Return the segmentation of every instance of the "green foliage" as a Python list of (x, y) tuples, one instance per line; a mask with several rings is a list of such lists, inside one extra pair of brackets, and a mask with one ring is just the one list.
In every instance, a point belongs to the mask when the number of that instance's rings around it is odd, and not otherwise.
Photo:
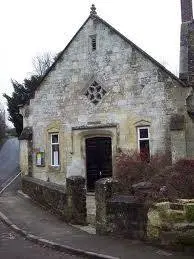
[(19, 83), (16, 81), (12, 80), (12, 85), (14, 90), (12, 94), (12, 96), (10, 96), (6, 94), (2, 95), (6, 98), (7, 102), (9, 115), (9, 119), (13, 124), (16, 130), (18, 137), (21, 133), (23, 128), (23, 121), (22, 117), (19, 113), (19, 106), (23, 105), (29, 102), (30, 98), (32, 98), (34, 95), (35, 90), (40, 81), (42, 77), (34, 75), (28, 79), (24, 79), (24, 83)]
[(14, 91), (13, 90), (12, 96), (8, 96), (7, 94), (2, 95), (6, 98), (7, 102), (9, 115), (9, 119), (13, 124), (16, 130), (17, 135), (18, 137), (21, 133), (23, 128), (23, 119), (21, 115), (19, 113), (19, 106), (23, 106), (24, 104), (28, 104), (30, 99), (33, 98), (35, 91), (37, 87), (49, 68), (52, 64), (57, 59), (59, 55), (57, 55), (54, 57), (49, 53), (45, 53), (39, 56), (38, 56), (33, 59), (34, 75), (33, 75), (29, 78), (25, 78), (23, 82), (21, 83), (18, 82), (12, 79), (12, 83)]

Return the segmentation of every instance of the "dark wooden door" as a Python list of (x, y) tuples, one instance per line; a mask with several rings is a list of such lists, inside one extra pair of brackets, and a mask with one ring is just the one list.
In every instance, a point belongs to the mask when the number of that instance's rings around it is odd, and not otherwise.
[(86, 159), (87, 179), (87, 190), (89, 191), (93, 191), (95, 187), (95, 183), (98, 179), (106, 177), (111, 177), (112, 175), (112, 149), (111, 138), (109, 137), (96, 137), (92, 138), (86, 139)]

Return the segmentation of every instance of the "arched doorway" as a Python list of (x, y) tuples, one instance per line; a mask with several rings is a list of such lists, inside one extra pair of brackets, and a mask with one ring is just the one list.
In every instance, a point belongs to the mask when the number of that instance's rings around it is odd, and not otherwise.
[(87, 181), (87, 191), (94, 191), (95, 186), (95, 182), (101, 178), (107, 177), (111, 177), (112, 175), (112, 144), (111, 137), (90, 137), (92, 138), (88, 138), (85, 140), (86, 154), (86, 161)]

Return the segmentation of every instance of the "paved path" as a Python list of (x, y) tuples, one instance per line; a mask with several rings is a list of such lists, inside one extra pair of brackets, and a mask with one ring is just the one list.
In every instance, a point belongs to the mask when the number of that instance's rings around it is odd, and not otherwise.
[(6, 184), (12, 178), (18, 173), (19, 173), (19, 142), (17, 138), (11, 138), (6, 141), (0, 150), (0, 189), (2, 189)]
[(0, 258), (3, 259), (46, 259), (50, 258), (51, 259), (63, 259), (61, 258), (68, 259), (81, 259), (82, 257), (75, 256), (61, 252), (56, 251), (48, 248), (37, 245), (29, 241), (17, 234), (11, 230), (1, 222), (0, 223)]
[(127, 240), (89, 234), (83, 231), (77, 229), (61, 221), (47, 211), (39, 207), (29, 200), (21, 198), (17, 196), (5, 196), (0, 198), (0, 211), (5, 215), (15, 224), (27, 232), (48, 240), (64, 245), (72, 247), (76, 249), (80, 249), (92, 252), (95, 252), (124, 259), (162, 259), (168, 257), (171, 259), (189, 259), (194, 258), (178, 253), (171, 253), (159, 250), (158, 248), (148, 246), (140, 242)]

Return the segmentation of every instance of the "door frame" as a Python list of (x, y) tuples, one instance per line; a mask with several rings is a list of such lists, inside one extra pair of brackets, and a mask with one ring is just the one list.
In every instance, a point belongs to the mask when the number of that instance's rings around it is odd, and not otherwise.
[(87, 139), (100, 138), (109, 138), (111, 142), (110, 145), (111, 143), (111, 153), (112, 159), (111, 157), (112, 176), (110, 177), (113, 177), (113, 150), (112, 137), (109, 135), (90, 135), (92, 136), (88, 136), (84, 138), (85, 142), (85, 169), (86, 171), (85, 173), (86, 187), (87, 190), (87, 181), (88, 177), (87, 172), (87, 161), (86, 142)]
[[(86, 154), (85, 139), (91, 137), (111, 137), (112, 147), (112, 177), (114, 177), (115, 173), (115, 160), (117, 149), (120, 140), (119, 133), (120, 132), (118, 124), (99, 124), (101, 125), (97, 125), (85, 126), (85, 125), (77, 127), (73, 127), (71, 133), (71, 163), (72, 165), (74, 161), (79, 161), (79, 167), (76, 167), (76, 172), (73, 174), (83, 176), (86, 180)], [(73, 175), (70, 172), (71, 166), (68, 170), (69, 175)]]

